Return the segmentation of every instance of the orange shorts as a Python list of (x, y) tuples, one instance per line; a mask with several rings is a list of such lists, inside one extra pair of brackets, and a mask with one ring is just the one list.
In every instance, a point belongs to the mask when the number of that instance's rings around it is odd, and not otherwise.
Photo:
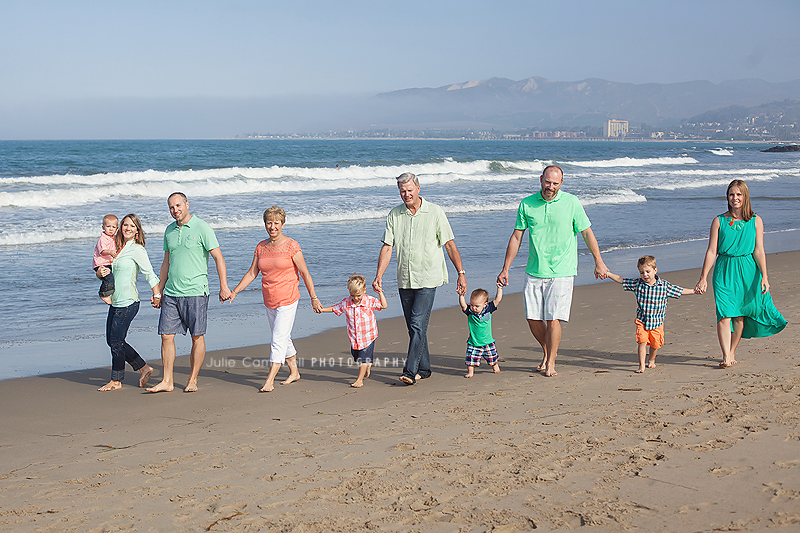
[(650, 346), (654, 349), (657, 349), (663, 346), (664, 342), (664, 328), (663, 324), (656, 328), (651, 330), (645, 330), (644, 325), (639, 319), (635, 319), (636, 329), (636, 340), (638, 344), (645, 344)]

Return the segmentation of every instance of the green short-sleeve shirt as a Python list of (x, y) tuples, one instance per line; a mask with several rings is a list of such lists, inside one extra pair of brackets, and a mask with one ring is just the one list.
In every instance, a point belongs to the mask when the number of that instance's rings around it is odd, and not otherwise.
[(413, 216), (406, 206), (402, 204), (392, 209), (387, 217), (385, 233), (382, 240), (385, 244), (395, 247), (398, 268), (397, 273), (398, 288), (405, 289), (434, 288), (449, 282), (442, 245), (455, 238), (444, 211), (439, 206), (423, 200), (420, 207)]
[(518, 208), (515, 230), (529, 230), (529, 255), (526, 269), (526, 273), (534, 277), (544, 278), (568, 277), (577, 275), (577, 234), (589, 228), (591, 224), (578, 198), (570, 193), (559, 191), (554, 199), (548, 202), (543, 199), (540, 192), (523, 199)]
[(195, 216), (191, 216), (189, 220), (180, 227), (175, 221), (166, 228), (164, 238), (164, 251), (169, 252), (169, 269), (167, 282), (164, 290), (165, 294), (175, 297), (200, 296), (209, 295), (208, 276), (208, 259), (210, 250), (220, 247), (212, 229), (207, 223)]

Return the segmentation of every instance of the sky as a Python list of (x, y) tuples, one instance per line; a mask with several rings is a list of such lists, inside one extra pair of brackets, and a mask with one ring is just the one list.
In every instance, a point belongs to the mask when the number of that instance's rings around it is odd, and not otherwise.
[[(98, 1), (4, 0), (0, 6), (0, 138), (77, 138), (87, 135), (125, 137), (186, 135), (169, 120), (188, 120), (187, 102), (218, 109), (193, 130), (203, 136), (226, 136), (255, 130), (268, 131), (272, 125), (231, 119), (231, 109), (245, 109), (248, 101), (313, 102), (313, 112), (322, 114), (339, 99), (415, 87), (435, 87), (496, 76), (518, 80), (535, 76), (563, 82), (594, 78), (639, 84), (706, 80), (714, 82), (752, 77), (778, 83), (800, 78), (800, 0), (682, 0), (528, 1), (410, 0), (405, 2), (359, 1), (204, 1)], [(289, 117), (292, 105), (273, 105), (258, 116), (260, 120), (310, 125), (310, 115)], [(128, 120), (130, 128), (109, 124), (115, 120)], [(137, 112), (138, 106), (149, 109), (149, 119)]]

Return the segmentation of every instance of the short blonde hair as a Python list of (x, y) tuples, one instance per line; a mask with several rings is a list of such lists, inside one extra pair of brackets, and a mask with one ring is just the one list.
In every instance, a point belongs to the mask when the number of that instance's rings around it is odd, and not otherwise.
[(350, 294), (356, 294), (361, 293), (366, 291), (366, 281), (364, 276), (356, 273), (354, 273), (349, 277), (347, 285)]
[(112, 214), (105, 214), (102, 220), (104, 224), (108, 221), (110, 220), (113, 221), (118, 222), (118, 218), (116, 215)]
[(284, 210), (276, 205), (274, 205), (264, 211), (263, 218), (265, 225), (269, 219), (276, 219), (281, 221), (284, 225), (286, 220), (286, 215)]
[(650, 255), (646, 255), (639, 258), (637, 262), (637, 268), (644, 266), (649, 266), (655, 268), (657, 267), (656, 260), (655, 256)]
[(471, 300), (478, 297), (484, 298), (488, 301), (489, 296), (488, 292), (484, 289), (480, 288), (476, 288), (478, 289), (473, 290), (471, 294), (470, 299)]

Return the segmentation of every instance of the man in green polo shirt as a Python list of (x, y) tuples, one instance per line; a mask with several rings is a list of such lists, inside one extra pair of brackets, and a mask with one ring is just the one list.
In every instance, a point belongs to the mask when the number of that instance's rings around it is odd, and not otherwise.
[(376, 292), (382, 292), (382, 277), (391, 260), (392, 250), (396, 248), (398, 289), (410, 339), (407, 358), (400, 381), (409, 385), (414, 384), (417, 379), (430, 377), (431, 371), (427, 337), (427, 329), (437, 287), (449, 282), (442, 246), (446, 251), (458, 273), (457, 292), (461, 295), (465, 295), (467, 285), (459, 251), (455, 245), (453, 233), (443, 209), (419, 196), (420, 186), (417, 177), (411, 173), (404, 173), (397, 178), (397, 183), (403, 203), (391, 210), (388, 216), (373, 287)]
[(540, 178), (541, 191), (522, 200), (519, 207), (514, 231), (508, 243), (503, 268), (497, 279), (498, 283), (508, 285), (509, 270), (519, 250), (525, 229), (529, 231), (529, 255), (526, 270), (527, 277), (524, 292), (526, 316), (532, 333), (543, 349), (542, 363), (537, 367), (537, 371), (544, 371), (548, 377), (557, 375), (555, 361), (561, 339), (561, 321), (568, 322), (570, 313), (574, 277), (577, 273), (577, 233), (581, 234), (595, 261), (595, 277), (604, 280), (609, 272), (601, 257), (598, 244), (590, 226), (590, 222), (579, 200), (575, 196), (560, 190), (563, 180), (563, 172), (558, 166), (552, 165), (545, 168)]
[(173, 367), (176, 354), (174, 338), (177, 333), (191, 333), (192, 345), (190, 358), (191, 372), (185, 392), (197, 392), (197, 379), (206, 354), (204, 336), (206, 331), (209, 294), (208, 277), (208, 255), (214, 258), (220, 282), (219, 298), (222, 303), (231, 296), (227, 284), (226, 265), (214, 232), (207, 223), (189, 213), (189, 204), (184, 193), (175, 192), (168, 199), (170, 214), (176, 220), (165, 229), (164, 242), (164, 259), (161, 267), (159, 292), (164, 296), (153, 305), (161, 309), (158, 331), (162, 338), (161, 348), (164, 376), (161, 382), (146, 391), (153, 392), (173, 391)]

